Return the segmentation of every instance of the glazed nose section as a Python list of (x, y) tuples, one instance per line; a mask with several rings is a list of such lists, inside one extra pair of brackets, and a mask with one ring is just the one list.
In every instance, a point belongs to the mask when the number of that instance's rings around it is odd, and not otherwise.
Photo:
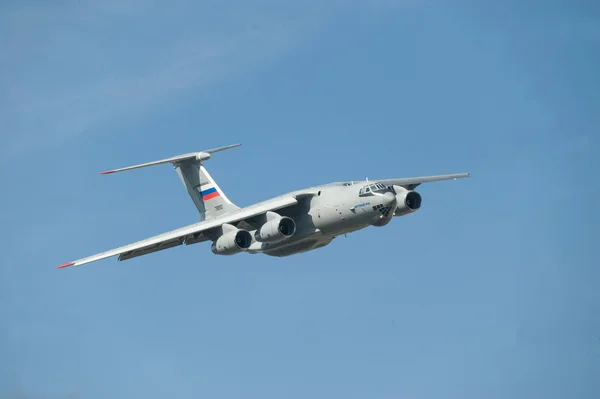
[(388, 206), (395, 205), (396, 203), (396, 197), (393, 193), (388, 191), (383, 195), (383, 199), (382, 203), (384, 206)]

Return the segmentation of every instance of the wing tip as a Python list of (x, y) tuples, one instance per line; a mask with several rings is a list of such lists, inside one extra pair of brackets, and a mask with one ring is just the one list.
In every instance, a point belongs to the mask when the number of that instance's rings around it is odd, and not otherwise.
[(65, 263), (56, 267), (58, 269), (64, 268), (67, 267), (72, 266), (76, 263), (72, 262), (68, 262), (66, 263)]
[(101, 175), (103, 175), (115, 173), (115, 170), (110, 170), (106, 171), (100, 172)]

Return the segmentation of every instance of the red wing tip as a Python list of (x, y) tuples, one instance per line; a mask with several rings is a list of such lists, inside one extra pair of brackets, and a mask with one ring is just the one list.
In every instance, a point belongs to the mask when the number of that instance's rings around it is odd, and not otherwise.
[(74, 265), (74, 262), (70, 262), (57, 266), (57, 269), (63, 268)]
[(104, 175), (113, 173), (116, 171), (112, 170), (110, 170), (108, 171), (100, 172), (100, 174)]

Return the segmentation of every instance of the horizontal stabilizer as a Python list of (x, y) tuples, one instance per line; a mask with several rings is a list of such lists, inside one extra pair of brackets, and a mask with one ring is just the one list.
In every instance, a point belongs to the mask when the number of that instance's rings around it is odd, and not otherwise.
[(228, 149), (240, 146), (240, 144), (227, 145), (229, 146), (220, 147), (199, 152), (185, 154), (172, 157), (164, 159), (140, 164), (107, 171), (101, 172), (101, 174), (108, 174), (141, 168), (151, 166), (168, 163), (180, 163), (191, 160), (196, 161), (201, 161), (208, 160), (212, 153), (223, 151)]

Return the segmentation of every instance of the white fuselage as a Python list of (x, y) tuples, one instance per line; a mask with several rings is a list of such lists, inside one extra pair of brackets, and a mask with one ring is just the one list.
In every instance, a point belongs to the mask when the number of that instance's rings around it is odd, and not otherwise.
[[(386, 224), (393, 215), (393, 209), (384, 216), (381, 209), (390, 204), (395, 198), (391, 192), (386, 195), (387, 191), (358, 194), (364, 185), (359, 183), (345, 186), (319, 186), (310, 190), (317, 191), (316, 195), (306, 197), (305, 202), (300, 206), (291, 209), (283, 215), (293, 218), (296, 224), (296, 233), (288, 239), (277, 243), (265, 243), (254, 240), (246, 252), (253, 253), (263, 253), (274, 256), (286, 256), (322, 247), (328, 244), (337, 236), (349, 233), (373, 225), (380, 226)], [(253, 236), (255, 231), (251, 231)]]

